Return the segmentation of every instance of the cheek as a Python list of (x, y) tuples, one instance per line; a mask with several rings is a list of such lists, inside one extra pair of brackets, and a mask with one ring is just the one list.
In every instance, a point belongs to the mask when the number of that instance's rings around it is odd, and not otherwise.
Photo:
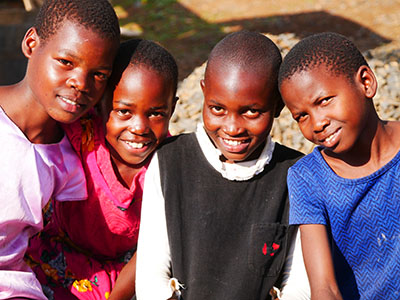
[(41, 93), (46, 95), (52, 92), (53, 89), (56, 88), (63, 87), (60, 83), (64, 78), (66, 74), (66, 70), (62, 73), (54, 68), (51, 64), (47, 69), (43, 68), (40, 68), (41, 72), (37, 72), (38, 76), (34, 76), (33, 79), (33, 83), (38, 87), (37, 90), (41, 91)]
[(97, 103), (100, 101), (105, 93), (107, 84), (106, 81), (99, 82), (93, 79), (88, 79), (89, 85), (89, 89), (88, 94), (90, 98), (91, 101), (90, 106), (92, 107)]
[(207, 133), (214, 132), (218, 130), (221, 126), (221, 120), (210, 113), (203, 113), (203, 118), (204, 126), (206, 129)]
[(168, 133), (168, 128), (169, 122), (167, 121), (163, 122), (161, 122), (153, 125), (152, 124), (150, 128), (154, 135), (158, 143), (165, 139)]
[(106, 135), (107, 139), (109, 138), (113, 138), (117, 137), (122, 130), (123, 126), (122, 122), (111, 115), (106, 123)]
[(264, 138), (269, 134), (273, 124), (274, 119), (272, 115), (268, 115), (263, 118), (262, 119), (253, 121), (248, 123), (247, 128), (250, 133), (255, 136), (259, 136), (260, 138)]
[(313, 133), (313, 131), (310, 125), (308, 124), (299, 124), (299, 128), (304, 137), (308, 140), (314, 143), (315, 143), (315, 139)]

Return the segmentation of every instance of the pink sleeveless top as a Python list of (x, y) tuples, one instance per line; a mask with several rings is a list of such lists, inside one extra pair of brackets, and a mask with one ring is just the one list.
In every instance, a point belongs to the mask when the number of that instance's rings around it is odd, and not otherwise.
[(64, 127), (66, 133), (73, 147), (81, 158), (86, 177), (88, 196), (87, 201), (59, 203), (55, 202), (54, 210), (56, 219), (62, 230), (66, 232), (74, 244), (95, 257), (102, 259), (115, 259), (128, 251), (136, 248), (140, 221), (140, 215), (145, 171), (148, 164), (135, 176), (130, 189), (125, 188), (118, 180), (113, 170), (110, 154), (105, 144), (105, 136), (101, 119), (93, 114)]

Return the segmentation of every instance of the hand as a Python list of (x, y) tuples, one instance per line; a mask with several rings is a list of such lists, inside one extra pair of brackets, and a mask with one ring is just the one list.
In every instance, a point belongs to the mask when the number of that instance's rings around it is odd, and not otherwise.
[(175, 290), (172, 294), (172, 296), (166, 300), (182, 300), (182, 298), (180, 294), (180, 292), (176, 291)]

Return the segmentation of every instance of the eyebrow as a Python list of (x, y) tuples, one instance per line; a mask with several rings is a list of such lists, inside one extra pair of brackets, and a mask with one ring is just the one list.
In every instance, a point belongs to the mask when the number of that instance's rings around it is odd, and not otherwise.
[[(130, 103), (126, 102), (123, 100), (116, 100), (112, 102), (116, 103), (126, 106), (131, 107), (136, 105), (134, 103)], [(150, 110), (157, 110), (164, 109), (168, 109), (168, 105), (164, 105), (160, 106), (150, 107)]]
[[(72, 58), (81, 63), (84, 60), (75, 54), (76, 53), (71, 52), (71, 50), (67, 49), (62, 49), (58, 52), (62, 55), (68, 56)], [(100, 69), (104, 69), (112, 71), (112, 65), (107, 65), (109, 66), (101, 66), (97, 68)]]
[(116, 103), (121, 104), (125, 106), (132, 107), (130, 106), (135, 106), (133, 105), (135, 104), (126, 102), (123, 100), (116, 100), (114, 101), (113, 99), (113, 103)]
[(222, 106), (224, 106), (222, 104), (215, 100), (211, 99), (208, 101), (215, 105)]
[(168, 105), (164, 105), (162, 106), (150, 107), (151, 110), (157, 110), (164, 109), (168, 109)]

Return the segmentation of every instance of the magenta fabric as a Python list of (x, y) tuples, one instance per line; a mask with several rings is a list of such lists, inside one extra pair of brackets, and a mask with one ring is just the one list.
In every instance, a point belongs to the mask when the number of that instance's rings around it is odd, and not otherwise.
[(56, 299), (71, 299), (71, 294), (80, 299), (107, 299), (110, 292), (120, 271), (136, 248), (140, 221), (140, 215), (144, 178), (147, 165), (141, 169), (134, 179), (129, 189), (123, 186), (118, 180), (113, 170), (109, 152), (106, 147), (102, 122), (100, 118), (92, 114), (64, 128), (71, 142), (81, 159), (86, 176), (88, 195), (87, 201), (64, 203), (54, 203), (54, 210), (52, 219), (40, 235), (31, 240), (31, 245), (27, 258), (37, 275), (47, 296)]

